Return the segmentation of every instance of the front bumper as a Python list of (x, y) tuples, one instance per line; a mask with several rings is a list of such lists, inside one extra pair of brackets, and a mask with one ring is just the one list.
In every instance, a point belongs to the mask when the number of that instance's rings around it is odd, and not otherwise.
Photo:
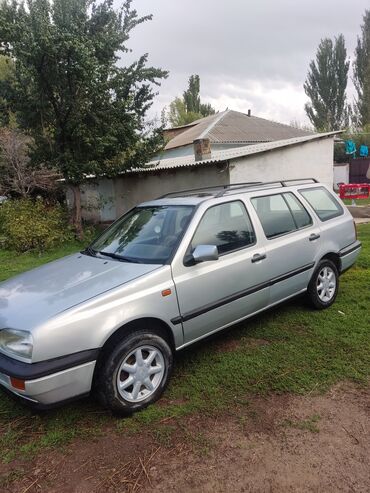
[[(38, 405), (47, 406), (72, 399), (76, 397), (88, 394), (91, 389), (94, 371), (98, 352), (97, 350), (91, 350), (64, 357), (37, 363), (33, 363), (29, 364), (20, 362), (4, 355), (0, 355), (0, 385), (19, 397)], [(12, 377), (24, 382), (24, 390), (17, 387), (12, 384)]]

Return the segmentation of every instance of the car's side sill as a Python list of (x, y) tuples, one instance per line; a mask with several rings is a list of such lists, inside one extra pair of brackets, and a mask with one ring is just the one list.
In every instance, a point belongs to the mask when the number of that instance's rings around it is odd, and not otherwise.
[(186, 343), (176, 348), (176, 352), (177, 351), (181, 350), (190, 345), (212, 335), (220, 331), (254, 316), (277, 305), (297, 296), (298, 296), (308, 290), (305, 288), (298, 292), (288, 296), (282, 299), (268, 305), (244, 317), (238, 319), (222, 326), (201, 336)]

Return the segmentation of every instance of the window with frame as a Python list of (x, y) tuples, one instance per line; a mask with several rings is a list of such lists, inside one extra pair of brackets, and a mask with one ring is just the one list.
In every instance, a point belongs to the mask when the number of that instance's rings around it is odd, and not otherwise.
[(288, 192), (289, 193), (269, 195), (257, 197), (251, 199), (252, 204), (256, 211), (266, 236), (269, 239), (289, 233), (308, 226), (312, 224), (312, 219), (304, 207), (292, 193)]
[(314, 188), (303, 189), (299, 190), (300, 193), (307, 201), (315, 211), (321, 221), (325, 221), (341, 215), (345, 212), (339, 202), (323, 187), (318, 187)]
[(218, 249), (219, 254), (227, 253), (242, 248), (246, 247), (255, 243), (255, 235), (253, 227), (244, 204), (240, 201), (233, 201), (210, 207), (205, 213), (202, 218), (195, 233), (191, 243), (191, 252), (199, 245), (216, 245)]
[(297, 229), (303, 228), (313, 224), (311, 216), (309, 214), (298, 199), (293, 193), (284, 193), (283, 195), (292, 214), (296, 225)]

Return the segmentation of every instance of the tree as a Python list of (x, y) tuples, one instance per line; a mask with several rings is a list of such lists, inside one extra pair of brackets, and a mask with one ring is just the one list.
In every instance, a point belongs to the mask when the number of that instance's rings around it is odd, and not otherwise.
[(208, 103), (201, 103), (200, 94), (200, 79), (199, 75), (191, 75), (188, 82), (188, 87), (186, 91), (184, 91), (182, 99), (178, 97), (170, 103), (168, 117), (170, 124), (174, 127), (188, 124), (196, 120), (216, 113), (215, 109)]
[(30, 159), (29, 154), (32, 143), (32, 139), (15, 128), (8, 127), (0, 128), (0, 194), (16, 196), (26, 198), (31, 194), (35, 192), (54, 192), (56, 188), (55, 178), (61, 178), (55, 172), (43, 169), (37, 169), (30, 166)]
[(305, 105), (305, 110), (311, 122), (317, 131), (327, 131), (336, 130), (348, 126), (348, 105), (346, 101), (346, 90), (348, 78), (349, 63), (343, 35), (341, 34), (333, 41), (328, 38), (321, 40), (316, 55), (316, 60), (312, 60), (309, 66), (309, 71), (304, 86), (305, 92), (311, 101)]
[(353, 77), (354, 83), (357, 93), (357, 99), (355, 103), (355, 111), (359, 125), (364, 126), (370, 123), (370, 10), (366, 10), (363, 19), (363, 24), (361, 27), (361, 37), (358, 37), (355, 52), (355, 60), (353, 66)]
[(0, 56), (0, 126), (7, 125), (12, 118), (7, 99), (6, 95), (11, 91), (12, 83), (13, 79), (14, 65), (11, 59), (5, 56)]
[(58, 169), (74, 193), (74, 222), (78, 235), (82, 236), (80, 185), (88, 174), (111, 176), (122, 170), (146, 161), (161, 143), (161, 130), (147, 126), (146, 114), (152, 103), (155, 95), (152, 85), (159, 85), (161, 79), (167, 76), (167, 71), (147, 66), (147, 54), (125, 68), (117, 65), (119, 55), (128, 52), (127, 44), (131, 31), (138, 25), (148, 20), (151, 16), (140, 17), (131, 6), (133, 0), (125, 0), (119, 11), (113, 9), (113, 0), (103, 0), (100, 4), (93, 0), (28, 0), (27, 9), (19, 0), (5, 1), (0, 5), (0, 52), (14, 60), (14, 88), (9, 96), (12, 110), (16, 112), (21, 127), (29, 128), (35, 143), (32, 159), (34, 163), (47, 163), (51, 168)]

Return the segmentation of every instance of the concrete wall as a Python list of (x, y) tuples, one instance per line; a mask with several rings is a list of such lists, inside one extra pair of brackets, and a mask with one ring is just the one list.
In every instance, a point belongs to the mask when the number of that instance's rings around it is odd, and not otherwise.
[[(103, 179), (96, 181), (88, 181), (82, 188), (83, 219), (94, 222), (107, 222), (112, 221), (137, 204), (158, 197), (167, 193), (186, 189), (232, 183), (251, 181), (267, 181), (311, 177), (315, 178), (331, 187), (333, 186), (333, 138), (324, 138), (319, 140), (232, 160), (228, 168), (226, 163), (172, 169), (152, 172), (134, 173), (112, 179)], [(73, 204), (73, 197), (67, 192), (67, 198), (70, 208)]]
[(188, 144), (190, 145), (183, 146), (176, 148), (172, 149), (164, 150), (163, 151), (152, 158), (152, 161), (167, 159), (171, 159), (179, 157), (194, 156), (194, 148), (193, 144)]
[[(90, 180), (81, 187), (81, 198), (83, 219), (92, 222), (107, 222), (112, 221), (139, 203), (156, 198), (167, 193), (187, 189), (227, 184), (229, 183), (229, 174), (227, 168), (224, 163), (220, 165), (213, 165), (198, 167), (179, 168), (175, 170), (170, 170), (154, 172), (135, 173), (113, 179), (103, 179), (96, 181)], [(67, 189), (67, 202), (69, 207), (73, 207), (73, 196)]]
[[(171, 159), (179, 157), (194, 156), (194, 147), (193, 143), (188, 145), (172, 149), (165, 150), (160, 153), (154, 157), (153, 156), (153, 161), (162, 159)], [(238, 143), (223, 144), (211, 143), (211, 151), (220, 151), (227, 150), (235, 148), (239, 148), (251, 144), (236, 144)]]
[(138, 174), (133, 174), (118, 178), (114, 180), (116, 201), (116, 209), (117, 217), (136, 205), (141, 202), (156, 198), (167, 193), (187, 189), (217, 185), (229, 183), (229, 174), (224, 165), (220, 166), (208, 165), (209, 166), (180, 168), (153, 173), (146, 172)]
[(333, 138), (322, 138), (322, 139), (305, 143), (298, 145), (274, 150), (260, 154), (257, 154), (238, 159), (232, 160), (230, 164), (230, 182), (234, 183), (250, 181), (268, 181), (299, 178), (312, 177), (326, 184), (331, 187), (333, 186)]
[(338, 183), (349, 183), (349, 164), (343, 163), (345, 164), (338, 164), (334, 165), (334, 188), (336, 191), (339, 187), (338, 188)]
[[(81, 194), (82, 216), (84, 220), (91, 222), (110, 222), (116, 220), (116, 209), (115, 200), (114, 180), (108, 179), (101, 179), (96, 181), (90, 180), (81, 186)], [(73, 208), (73, 194), (68, 187), (66, 193), (67, 205), (69, 208)]]

